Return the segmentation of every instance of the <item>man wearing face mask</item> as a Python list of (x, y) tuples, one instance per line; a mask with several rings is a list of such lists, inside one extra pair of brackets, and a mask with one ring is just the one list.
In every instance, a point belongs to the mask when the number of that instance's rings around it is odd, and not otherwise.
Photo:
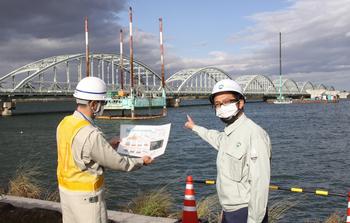
[(107, 223), (107, 213), (104, 195), (104, 167), (116, 170), (129, 171), (135, 170), (145, 165), (151, 164), (152, 160), (148, 155), (141, 158), (132, 158), (118, 154), (115, 149), (119, 143), (118, 139), (114, 138), (108, 142), (99, 128), (95, 125), (94, 120), (98, 115), (102, 115), (105, 103), (106, 91), (106, 85), (103, 80), (95, 77), (86, 77), (79, 82), (74, 93), (76, 99), (77, 107), (76, 111), (71, 115), (67, 116), (62, 120), (57, 128), (57, 145), (58, 157), (57, 174), (62, 212), (63, 223)]
[(218, 151), (217, 160), (217, 180), (216, 187), (220, 203), (223, 209), (222, 223), (268, 223), (267, 211), (267, 207), (270, 177), (270, 169), (271, 147), (269, 136), (264, 130), (245, 115), (244, 110), (245, 100), (242, 89), (239, 84), (234, 81), (229, 79), (218, 81), (215, 85), (209, 99), (216, 111), (216, 116), (220, 118), (226, 125), (224, 131), (210, 130), (195, 124), (193, 120), (188, 116), (188, 120), (185, 124), (185, 127), (191, 129)]

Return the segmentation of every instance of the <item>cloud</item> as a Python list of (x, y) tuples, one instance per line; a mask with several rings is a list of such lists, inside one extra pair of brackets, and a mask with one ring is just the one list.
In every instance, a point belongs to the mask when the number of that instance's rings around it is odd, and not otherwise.
[[(330, 84), (334, 84), (341, 88), (349, 88), (350, 79), (348, 74), (350, 73), (349, 65), (350, 57), (349, 53), (350, 47), (349, 41), (350, 19), (350, 0), (329, 1), (309, 0), (295, 0), (289, 8), (273, 12), (266, 12), (253, 15), (249, 18), (255, 22), (253, 26), (246, 29), (232, 36), (233, 41), (245, 39), (246, 44), (252, 43), (257, 46), (250, 49), (252, 51), (250, 56), (246, 57), (247, 63), (250, 64), (250, 69), (254, 71), (259, 71), (265, 74), (272, 75), (278, 73), (278, 50), (279, 40), (278, 33), (282, 31), (282, 44), (283, 74), (290, 78), (296, 73), (302, 73), (302, 79), (313, 81), (323, 80)], [(340, 82), (332, 78), (340, 78), (344, 81)]]
[[(229, 44), (241, 44), (241, 50), (239, 54), (232, 55), (226, 52), (215, 51), (209, 52), (205, 58), (196, 59), (192, 58), (175, 58), (177, 65), (185, 68), (207, 66), (216, 66), (228, 72), (231, 76), (236, 77), (240, 75), (255, 74), (264, 74), (274, 79), (279, 73), (279, 32), (282, 32), (282, 70), (285, 78), (296, 78), (296, 81), (310, 81), (316, 83), (323, 83), (326, 85), (332, 85), (340, 89), (349, 89), (350, 83), (350, 54), (348, 53), (350, 49), (349, 39), (350, 21), (350, 0), (329, 1), (323, 0), (293, 0), (287, 8), (275, 11), (258, 13), (246, 18), (253, 21), (253, 25), (239, 32), (232, 35), (229, 39)], [(172, 68), (176, 67), (174, 63)]]
[[(85, 52), (84, 16), (88, 16), (89, 20), (89, 39), (90, 51), (96, 53), (119, 53), (119, 30), (124, 29), (124, 55), (129, 56), (129, 29), (128, 24), (121, 24), (119, 16), (122, 12), (126, 13), (128, 9), (128, 4), (127, 0), (90, 0), (86, 1), (74, 0), (49, 1), (45, 0), (26, 1), (16, 0), (2, 0), (0, 3), (0, 27), (1, 31), (0, 40), (0, 76), (22, 66), (40, 59), (57, 55), (81, 53)], [(134, 57), (149, 66), (160, 74), (160, 58), (159, 37), (159, 33), (151, 33), (142, 30), (134, 26)], [(175, 56), (168, 56), (175, 61), (180, 59)], [(165, 36), (164, 41), (168, 40)], [(166, 48), (165, 53), (168, 53)]]
[(1, 38), (6, 40), (15, 36), (22, 36), (29, 35), (38, 38), (64, 38), (68, 36), (75, 36), (83, 31), (83, 20), (85, 16), (89, 16), (90, 20), (90, 25), (92, 29), (98, 35), (109, 30), (105, 27), (111, 25), (115, 25), (115, 21), (118, 19), (117, 14), (120, 10), (125, 10), (125, 0), (118, 1), (108, 0), (101, 1), (95, 0), (86, 1), (72, 0), (51, 1), (43, 0), (28, 1), (12, 0), (2, 0), (0, 3), (0, 26), (2, 29), (2, 33)]
[(15, 0), (2, 0), (0, 3), (0, 26), (1, 30), (0, 41), (0, 74), (4, 74), (19, 66), (43, 58), (57, 55), (84, 52), (84, 17), (88, 15), (89, 21), (89, 33), (91, 50), (95, 50), (101, 52), (106, 50), (110, 51), (118, 46), (118, 38), (120, 26), (119, 21), (118, 14), (122, 11), (126, 10), (126, 1), (122, 0), (118, 1), (108, 0), (101, 1), (97, 0), (84, 1), (76, 0), (47, 1), (45, 0), (25, 1)]

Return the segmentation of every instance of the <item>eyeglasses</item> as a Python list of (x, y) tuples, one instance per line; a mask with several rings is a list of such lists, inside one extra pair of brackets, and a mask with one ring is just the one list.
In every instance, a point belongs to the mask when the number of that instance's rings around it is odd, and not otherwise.
[(226, 100), (222, 102), (213, 102), (215, 103), (211, 106), (214, 108), (219, 108), (223, 105), (227, 105), (233, 103), (238, 103), (239, 101), (239, 99), (229, 99), (231, 100)]

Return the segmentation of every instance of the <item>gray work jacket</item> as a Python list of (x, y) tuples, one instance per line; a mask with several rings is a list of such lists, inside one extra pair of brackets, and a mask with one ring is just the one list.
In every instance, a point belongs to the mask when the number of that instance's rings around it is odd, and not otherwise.
[(218, 151), (217, 160), (217, 182), (216, 186), (219, 199), (224, 211), (235, 211), (244, 207), (248, 207), (248, 223), (259, 223), (263, 220), (267, 206), (269, 189), (270, 175), (271, 143), (268, 134), (259, 126), (243, 114), (237, 120), (225, 128), (223, 133), (216, 130), (209, 130), (203, 127), (195, 125), (192, 130), (197, 133), (200, 137), (206, 141)]
[(91, 125), (86, 126), (79, 130), (73, 140), (72, 145), (72, 154), (76, 165), (82, 170), (86, 170), (94, 174), (102, 175), (104, 171), (104, 167), (116, 170), (131, 171), (140, 168), (143, 164), (143, 158), (132, 158), (125, 156), (123, 156), (116, 152), (106, 139), (102, 132), (94, 123), (89, 117), (87, 117), (76, 111), (75, 110), (73, 116), (80, 119), (85, 119), (91, 123)]

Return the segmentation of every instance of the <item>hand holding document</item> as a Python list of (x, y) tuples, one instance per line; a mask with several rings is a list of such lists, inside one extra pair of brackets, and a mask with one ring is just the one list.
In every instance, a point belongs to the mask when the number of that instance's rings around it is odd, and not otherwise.
[(116, 149), (120, 142), (120, 141), (119, 137), (114, 137), (109, 140), (109, 144), (115, 149)]
[(117, 152), (121, 154), (133, 156), (138, 157), (149, 156), (152, 158), (154, 158), (164, 154), (168, 141), (170, 130), (171, 124), (167, 124), (163, 125), (120, 125), (120, 135), (121, 141), (118, 147)]

